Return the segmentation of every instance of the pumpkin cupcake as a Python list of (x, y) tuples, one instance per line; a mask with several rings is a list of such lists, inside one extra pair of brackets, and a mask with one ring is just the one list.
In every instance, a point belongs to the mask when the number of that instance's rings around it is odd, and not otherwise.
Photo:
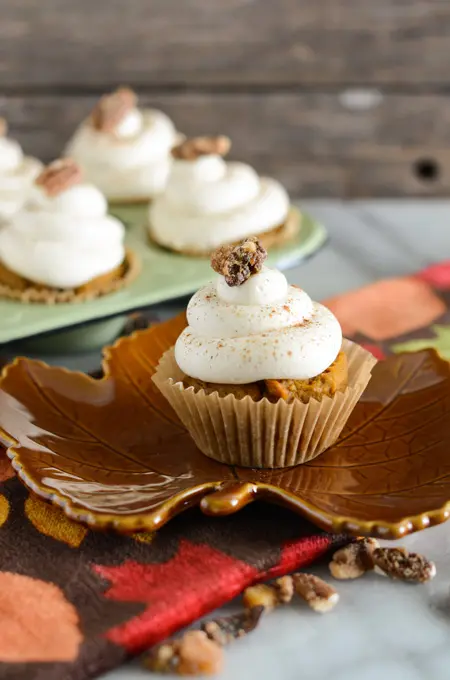
[(111, 203), (136, 203), (149, 201), (164, 190), (170, 169), (171, 159), (170, 150), (180, 137), (170, 119), (162, 112), (155, 109), (138, 109), (136, 95), (130, 88), (119, 88), (114, 92), (101, 98), (89, 117), (83, 121), (66, 147), (66, 154), (76, 160), (82, 169), (87, 180), (97, 186)]
[(193, 296), (187, 308), (188, 326), (180, 335), (174, 347), (163, 355), (153, 379), (188, 429), (203, 453), (222, 462), (252, 467), (285, 467), (305, 462), (318, 455), (335, 442), (369, 379), (374, 360), (371, 354), (352, 342), (343, 339), (339, 322), (326, 307), (312, 301), (306, 292), (295, 286), (289, 286), (283, 273), (263, 266), (267, 253), (256, 238), (251, 238), (234, 247), (221, 248), (212, 255), (212, 267), (220, 276)]
[(0, 228), (0, 296), (21, 300), (25, 302), (75, 302), (88, 299), (114, 291), (131, 281), (138, 271), (137, 261), (133, 253), (124, 248), (124, 228), (121, 222), (107, 213), (107, 203), (100, 191), (92, 185), (82, 182), (82, 171), (72, 159), (60, 159), (45, 167), (37, 179), (26, 204)]
[(233, 244), (248, 236), (258, 236), (265, 247), (276, 246), (293, 237), (301, 224), (299, 212), (291, 208), (287, 192), (279, 182), (272, 178), (260, 177), (251, 166), (238, 162), (229, 162), (224, 159), (230, 148), (230, 141), (226, 136), (188, 138), (172, 149), (173, 163), (165, 192), (152, 203), (149, 210), (149, 232), (152, 239), (162, 246), (189, 255), (208, 255), (220, 245)]
[(7, 137), (7, 122), (0, 117), (0, 219), (4, 219), (9, 217), (19, 210), (26, 200), (34, 180), (41, 171), (42, 165), (37, 159), (24, 155), (21, 146), (14, 140)]

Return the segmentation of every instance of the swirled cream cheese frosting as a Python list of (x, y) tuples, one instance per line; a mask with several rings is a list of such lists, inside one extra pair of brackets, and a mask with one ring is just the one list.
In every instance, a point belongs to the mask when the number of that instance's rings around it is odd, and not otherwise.
[(33, 182), (42, 168), (42, 164), (37, 159), (30, 157), (24, 155), (21, 147), (16, 141), (6, 137), (7, 127), (5, 120), (0, 118), (0, 219), (7, 218), (16, 212), (23, 204), (26, 200)]
[(189, 253), (208, 254), (219, 245), (236, 242), (248, 236), (261, 235), (282, 226), (286, 221), (290, 207), (288, 194), (277, 180), (266, 177), (260, 177), (251, 166), (238, 162), (226, 162), (223, 157), (229, 151), (230, 143), (227, 137), (200, 137), (185, 141), (172, 150), (174, 161), (165, 192), (154, 201), (149, 210), (149, 228), (151, 236), (160, 244), (172, 249)]
[(128, 88), (120, 88), (114, 93), (104, 96), (99, 102), (89, 118), (82, 123), (67, 146), (66, 153), (77, 161), (82, 169), (87, 180), (97, 186), (110, 201), (148, 200), (164, 190), (170, 170), (171, 162), (170, 150), (180, 137), (170, 119), (163, 112), (153, 109), (137, 109), (136, 95)]
[(70, 158), (51, 163), (38, 177), (26, 204), (0, 228), (0, 262), (4, 267), (27, 280), (53, 288), (68, 289), (79, 287), (96, 278), (113, 270), (123, 262), (125, 257), (124, 238), (124, 228), (121, 222), (107, 213), (107, 204), (105, 198), (97, 188), (81, 181), (81, 171)]
[[(263, 266), (255, 273), (244, 262), (228, 260), (228, 270), (194, 295), (190, 301), (187, 310), (188, 327), (180, 334), (175, 346), (175, 358), (179, 367), (187, 376), (211, 383), (237, 385), (272, 379), (306, 380), (315, 377), (327, 369), (335, 360), (341, 350), (342, 334), (340, 324), (332, 313), (324, 306), (311, 300), (306, 292), (295, 286), (290, 286), (282, 273)], [(251, 249), (256, 240), (248, 240)]]

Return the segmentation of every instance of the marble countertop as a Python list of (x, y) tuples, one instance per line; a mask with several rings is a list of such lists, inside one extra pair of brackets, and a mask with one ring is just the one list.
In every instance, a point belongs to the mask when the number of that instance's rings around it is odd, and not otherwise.
[[(424, 553), (437, 564), (437, 576), (431, 583), (421, 586), (399, 583), (371, 574), (355, 581), (336, 583), (341, 599), (335, 610), (325, 615), (316, 614), (300, 603), (277, 610), (265, 619), (253, 634), (237, 642), (227, 650), (225, 670), (221, 680), (320, 680), (378, 680), (382, 678), (400, 680), (450, 680), (450, 523), (410, 536), (400, 543), (412, 550)], [(317, 256), (293, 269), (288, 274), (290, 281), (303, 286), (314, 299), (320, 299), (355, 288), (380, 278), (411, 273), (450, 256), (450, 201), (387, 201), (347, 203), (336, 201), (301, 201), (300, 205), (324, 223), (330, 233), (330, 242)], [(102, 680), (137, 680), (151, 677), (157, 680), (163, 676), (149, 674), (139, 668), (139, 662), (135, 662), (102, 676)], [(88, 370), (98, 365), (99, 352), (65, 361), (63, 357), (54, 357), (52, 363), (66, 363), (70, 368)], [(327, 566), (310, 568), (312, 572), (327, 576)], [(220, 610), (220, 615), (230, 613), (236, 605), (232, 603)]]

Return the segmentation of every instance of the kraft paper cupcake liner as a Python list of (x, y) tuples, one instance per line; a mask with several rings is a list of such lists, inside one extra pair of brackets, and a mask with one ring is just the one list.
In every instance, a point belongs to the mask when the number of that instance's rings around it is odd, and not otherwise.
[(137, 255), (130, 249), (126, 249), (125, 259), (116, 276), (104, 276), (89, 282), (79, 289), (55, 289), (48, 287), (35, 286), (30, 283), (26, 288), (21, 289), (10, 286), (0, 280), (0, 297), (27, 303), (38, 303), (49, 304), (85, 302), (117, 291), (130, 284), (138, 276), (140, 269), (140, 265)]
[(267, 468), (289, 467), (307, 462), (318, 456), (335, 443), (350, 415), (371, 377), (371, 371), (376, 362), (372, 354), (350, 340), (343, 340), (343, 350), (347, 354), (349, 376), (347, 388), (331, 397), (325, 396), (320, 402), (312, 398), (306, 405), (299, 400), (288, 403), (283, 400), (271, 404), (266, 398), (256, 402), (249, 396), (239, 399), (231, 394), (220, 398), (217, 393), (206, 394), (204, 390), (195, 391), (193, 387), (185, 388), (182, 381), (184, 376), (176, 363), (173, 347), (163, 355), (152, 379), (171, 405), (193, 438), (200, 450), (206, 455), (223, 463), (246, 467)]

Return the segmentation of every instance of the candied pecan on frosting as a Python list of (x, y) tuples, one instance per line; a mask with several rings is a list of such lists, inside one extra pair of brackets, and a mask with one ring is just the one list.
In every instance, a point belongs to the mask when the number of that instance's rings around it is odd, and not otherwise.
[(5, 118), (1, 117), (0, 118), (0, 137), (2, 137), (6, 136), (6, 135), (8, 128), (7, 122)]
[(128, 113), (136, 106), (137, 100), (137, 96), (130, 88), (120, 87), (116, 91), (101, 98), (94, 109), (91, 114), (91, 123), (93, 128), (99, 131), (109, 133), (113, 133), (117, 127)]
[(45, 167), (35, 181), (36, 185), (41, 186), (48, 196), (55, 196), (81, 181), (82, 177), (82, 173), (80, 168), (76, 162), (70, 158), (63, 158), (54, 161)]
[(251, 237), (241, 241), (237, 246), (223, 246), (214, 251), (211, 257), (211, 265), (214, 271), (224, 276), (226, 283), (230, 286), (240, 286), (252, 276), (260, 271), (267, 256), (267, 252), (261, 245), (257, 237)]
[(171, 153), (174, 158), (184, 160), (194, 160), (201, 156), (214, 154), (224, 156), (229, 152), (231, 145), (231, 140), (226, 136), (220, 135), (218, 136), (202, 136), (187, 139), (172, 148)]

